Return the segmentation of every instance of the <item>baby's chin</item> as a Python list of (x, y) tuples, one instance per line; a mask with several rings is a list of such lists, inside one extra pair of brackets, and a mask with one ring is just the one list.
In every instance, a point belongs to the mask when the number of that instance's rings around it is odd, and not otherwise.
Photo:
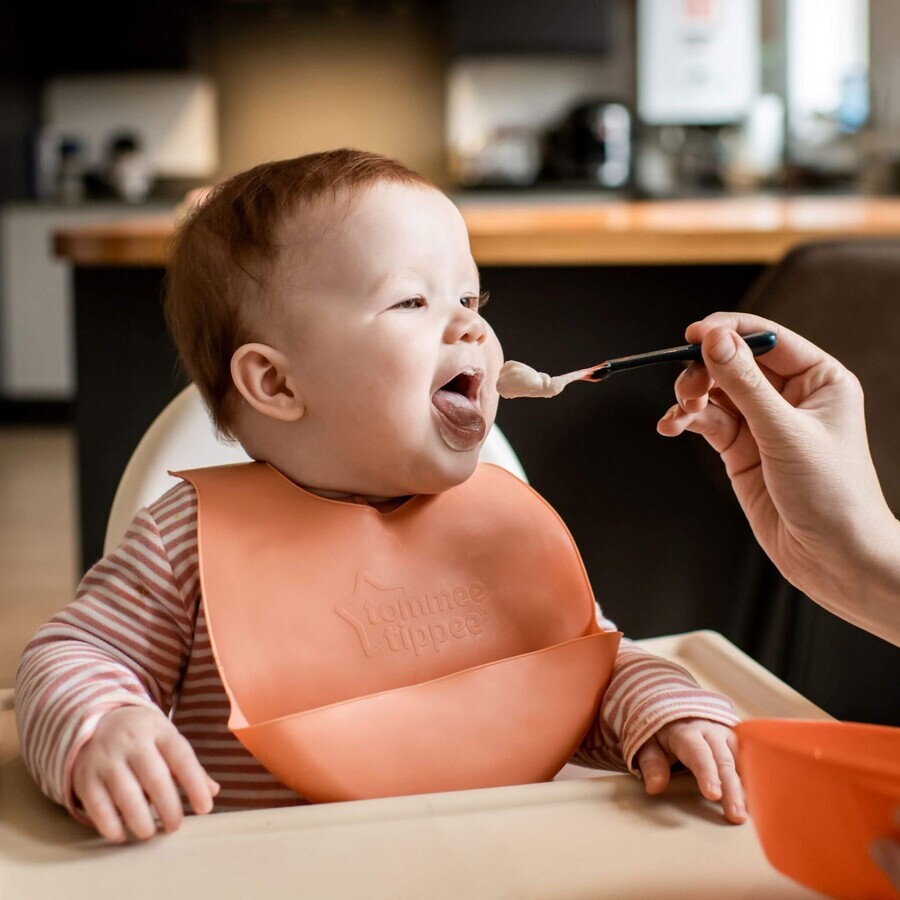
[(429, 494), (441, 493), (465, 482), (474, 472), (479, 460), (480, 445), (469, 450), (459, 452), (451, 451), (446, 455), (442, 454), (442, 460), (413, 467), (397, 482), (392, 492), (396, 495)]

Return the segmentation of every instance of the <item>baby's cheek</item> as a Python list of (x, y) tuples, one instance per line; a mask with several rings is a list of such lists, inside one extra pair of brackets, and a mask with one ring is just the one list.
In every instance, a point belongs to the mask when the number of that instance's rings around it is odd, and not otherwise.
[(504, 358), (502, 346), (492, 326), (485, 320), (486, 336), (486, 343), (492, 364), (496, 364), (498, 372)]
[(495, 378), (491, 388), (485, 390), (482, 397), (481, 412), (485, 419), (485, 423), (488, 428), (492, 425), (495, 419), (499, 402), (499, 395), (496, 389), (493, 385), (496, 380)]
[(488, 327), (488, 336), (486, 341), (485, 364), (486, 377), (487, 385), (494, 391), (496, 391), (496, 385), (500, 370), (504, 361), (504, 356), (502, 347), (493, 330)]

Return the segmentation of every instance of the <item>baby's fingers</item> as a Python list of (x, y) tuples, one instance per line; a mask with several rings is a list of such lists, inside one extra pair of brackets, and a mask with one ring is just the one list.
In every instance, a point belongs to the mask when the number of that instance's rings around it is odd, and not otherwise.
[(647, 794), (657, 794), (663, 791), (668, 784), (670, 777), (670, 762), (668, 756), (662, 749), (656, 737), (651, 737), (639, 750), (637, 756), (637, 763), (645, 782)]
[(115, 843), (123, 843), (126, 838), (126, 833), (118, 811), (104, 784), (99, 779), (95, 779), (89, 785), (83, 786), (78, 794), (78, 799), (97, 830), (102, 836)]
[(726, 817), (731, 823), (739, 824), (746, 821), (746, 811), (742, 784), (736, 768), (736, 742), (732, 733), (726, 738), (716, 735), (708, 737), (712, 753), (715, 760), (721, 785), (721, 802)]
[(213, 798), (218, 792), (218, 785), (207, 774), (199, 762), (190, 744), (173, 728), (157, 740), (157, 744), (176, 781), (184, 790), (192, 809), (199, 814), (209, 813), (213, 807)]
[(123, 764), (112, 769), (106, 777), (106, 785), (110, 795), (127, 827), (138, 839), (147, 840), (154, 836), (157, 831), (156, 823), (148, 801), (141, 786), (132, 770)]
[(129, 761), (131, 766), (146, 795), (155, 807), (166, 831), (171, 832), (177, 830), (183, 819), (183, 813), (181, 801), (171, 773), (165, 761), (155, 746)]
[(710, 746), (698, 729), (680, 734), (675, 740), (670, 741), (670, 749), (676, 756), (694, 775), (703, 796), (710, 800), (719, 800), (722, 796), (722, 785), (719, 777), (717, 764)]

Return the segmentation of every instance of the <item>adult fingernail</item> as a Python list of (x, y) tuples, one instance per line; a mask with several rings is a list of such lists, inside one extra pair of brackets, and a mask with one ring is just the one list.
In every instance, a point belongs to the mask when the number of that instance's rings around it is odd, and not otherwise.
[(707, 352), (713, 361), (720, 364), (726, 363), (732, 359), (737, 350), (736, 337), (733, 333), (729, 332)]

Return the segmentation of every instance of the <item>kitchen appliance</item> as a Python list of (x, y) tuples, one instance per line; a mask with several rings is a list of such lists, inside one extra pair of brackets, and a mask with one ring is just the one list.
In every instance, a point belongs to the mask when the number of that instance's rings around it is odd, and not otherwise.
[(627, 106), (619, 101), (595, 100), (581, 103), (570, 110), (561, 123), (546, 133), (542, 179), (615, 189), (627, 187), (632, 178), (632, 115)]

